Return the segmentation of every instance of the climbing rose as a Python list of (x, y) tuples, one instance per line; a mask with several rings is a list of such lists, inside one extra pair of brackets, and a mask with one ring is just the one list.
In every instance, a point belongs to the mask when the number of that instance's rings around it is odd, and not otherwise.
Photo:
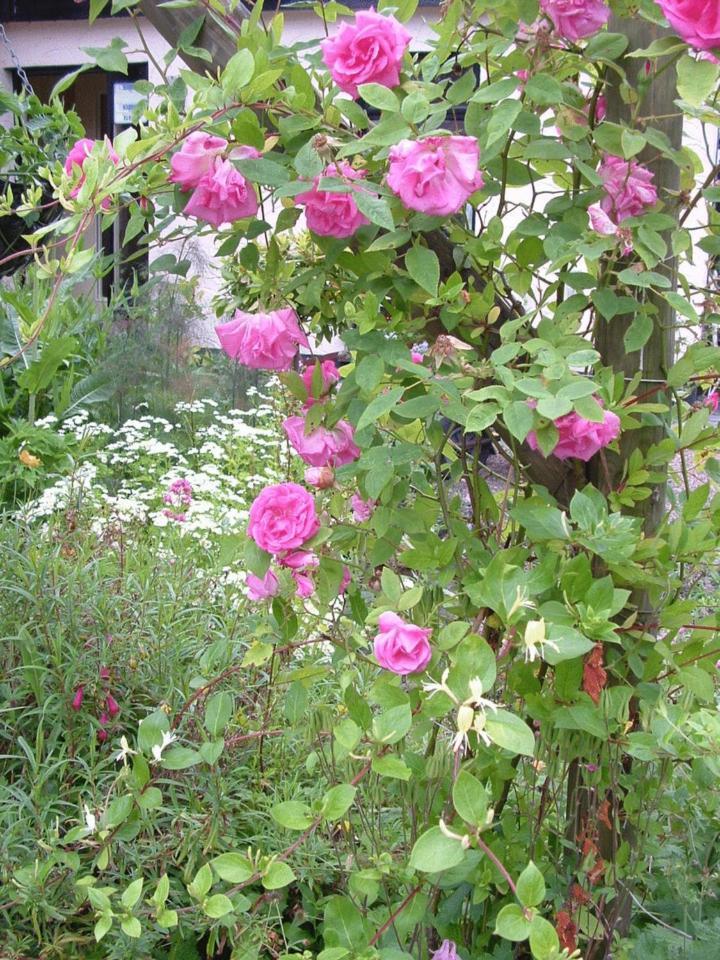
[[(339, 381), (339, 373), (335, 364), (332, 360), (324, 360), (320, 365), (321, 376), (320, 397), (323, 397), (330, 392), (332, 385)], [(320, 399), (313, 396), (313, 379), (315, 372), (316, 364), (314, 363), (305, 367), (301, 376), (308, 393), (306, 404), (308, 407)]]
[(402, 676), (412, 673), (422, 672), (430, 661), (432, 654), (429, 640), (432, 630), (407, 623), (394, 612), (385, 612), (379, 618), (380, 631), (374, 639), (374, 655), (382, 667)]
[(296, 595), (302, 599), (306, 599), (313, 595), (315, 589), (313, 580), (310, 576), (297, 572), (293, 572), (292, 575), (296, 585)]
[(654, 174), (634, 160), (628, 161), (615, 156), (606, 156), (598, 171), (603, 181), (605, 195), (601, 201), (600, 206), (615, 224), (620, 224), (629, 217), (640, 216), (657, 201), (657, 192), (652, 182)]
[(355, 521), (359, 523), (366, 521), (371, 517), (376, 507), (376, 501), (369, 499), (365, 500), (358, 494), (353, 494), (350, 499), (350, 503)]
[(354, 23), (344, 23), (335, 35), (321, 42), (323, 59), (338, 87), (355, 99), (359, 96), (358, 85), (373, 83), (392, 88), (399, 84), (402, 58), (411, 39), (410, 35), (393, 16), (382, 16), (372, 9), (356, 13)]
[(185, 214), (208, 222), (215, 226), (254, 216), (257, 212), (258, 202), (254, 188), (229, 160), (216, 157), (210, 170), (201, 177), (184, 210)]
[(315, 569), (319, 566), (320, 560), (317, 554), (310, 550), (300, 550), (292, 550), (280, 559), (280, 565), (293, 570), (303, 570)]
[(540, 7), (551, 19), (557, 32), (563, 37), (572, 41), (576, 41), (587, 37), (599, 31), (606, 23), (610, 16), (610, 10), (605, 0), (540, 0)]
[(230, 357), (251, 368), (282, 371), (291, 369), (299, 345), (308, 346), (306, 335), (300, 329), (297, 315), (292, 308), (288, 307), (267, 313), (247, 313), (237, 309), (232, 320), (215, 327), (222, 348)]
[[(74, 143), (67, 156), (64, 165), (65, 173), (69, 176), (74, 176), (78, 167), (82, 172), (86, 160), (98, 141), (87, 138), (82, 138)], [(110, 142), (106, 137), (104, 143), (112, 163), (116, 166), (121, 160)], [(84, 172), (80, 177), (77, 184), (70, 192), (70, 197), (75, 199), (85, 181)], [(110, 197), (105, 197), (100, 205), (106, 210), (110, 205)]]
[(267, 599), (276, 596), (279, 591), (279, 582), (276, 575), (272, 570), (268, 570), (262, 578), (261, 578), (249, 572), (246, 577), (246, 584), (249, 600), (256, 601)]
[(272, 554), (281, 553), (299, 547), (316, 534), (320, 526), (313, 498), (304, 488), (294, 482), (267, 486), (258, 496), (251, 506), (249, 514), (248, 534), (260, 548)]
[(481, 188), (484, 181), (478, 169), (479, 150), (476, 138), (452, 135), (447, 137), (433, 136), (417, 141), (403, 140), (390, 149), (387, 182), (392, 191), (398, 195), (407, 208), (430, 215), (443, 216), (456, 213), (461, 209), (473, 192)]
[(338, 467), (352, 462), (360, 456), (360, 450), (354, 442), (354, 430), (350, 423), (341, 419), (332, 429), (317, 427), (308, 434), (305, 433), (305, 421), (303, 417), (295, 416), (286, 419), (283, 423), (283, 428), (292, 446), (306, 464), (316, 467)]
[(305, 214), (308, 228), (317, 235), (344, 238), (352, 236), (358, 229), (369, 224), (369, 220), (359, 211), (353, 192), (345, 193), (319, 187), (321, 177), (345, 178), (347, 180), (356, 180), (365, 177), (365, 171), (355, 171), (349, 163), (329, 164), (322, 174), (314, 178), (312, 188), (296, 196), (296, 203), (305, 204)]
[[(553, 422), (559, 433), (559, 439), (551, 454), (558, 459), (576, 458), (587, 462), (601, 449), (613, 442), (620, 435), (620, 421), (617, 415), (610, 411), (605, 411), (603, 423), (591, 422), (573, 411)], [(534, 450), (538, 450), (537, 436), (533, 430), (527, 437), (528, 445)]]
[(171, 168), (170, 182), (178, 184), (183, 191), (188, 191), (197, 187), (203, 177), (210, 172), (214, 165), (216, 157), (227, 148), (228, 142), (223, 138), (212, 135), (202, 131), (194, 131), (183, 142), (180, 150), (173, 155), (170, 162)]
[(699, 50), (707, 50), (720, 49), (720, 5), (717, 0), (656, 0), (671, 26), (680, 37), (691, 46)]
[(441, 947), (432, 954), (431, 960), (458, 960), (457, 949), (456, 944), (451, 940), (446, 939), (442, 942)]
[(351, 582), (352, 578), (349, 568), (345, 565), (343, 568), (343, 572), (341, 581), (340, 585), (338, 589), (340, 595), (343, 595), (346, 591)]
[(720, 392), (713, 390), (705, 397), (704, 405), (710, 408), (713, 413), (717, 412), (720, 405)]
[(309, 467), (305, 470), (304, 477), (305, 483), (318, 489), (328, 489), (334, 485), (335, 475), (331, 467), (324, 466), (322, 467)]

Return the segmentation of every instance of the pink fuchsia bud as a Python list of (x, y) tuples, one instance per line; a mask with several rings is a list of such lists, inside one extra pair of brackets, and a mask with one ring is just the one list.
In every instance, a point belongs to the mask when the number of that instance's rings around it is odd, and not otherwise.
[(120, 707), (118, 703), (112, 695), (108, 693), (105, 702), (107, 711), (110, 717), (113, 718), (117, 716), (120, 712)]
[(333, 486), (335, 479), (335, 474), (331, 467), (310, 467), (306, 469), (304, 476), (305, 482), (309, 485), (319, 489), (327, 489)]
[(110, 722), (110, 717), (107, 712), (103, 711), (100, 715), (99, 722), (102, 726), (107, 726)]
[(111, 677), (111, 672), (109, 667), (105, 666), (101, 666), (99, 670), (99, 676), (101, 680), (109, 680)]
[(99, 729), (97, 732), (97, 738), (99, 742), (103, 743), (107, 741), (109, 737), (107, 730), (103, 729)]
[(74, 711), (79, 711), (82, 707), (84, 695), (84, 689), (82, 685), (79, 685), (76, 690), (71, 702), (71, 706)]

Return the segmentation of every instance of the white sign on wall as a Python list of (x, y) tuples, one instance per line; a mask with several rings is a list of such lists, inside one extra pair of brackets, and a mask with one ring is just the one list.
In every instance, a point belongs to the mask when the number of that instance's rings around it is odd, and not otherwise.
[(132, 124), (132, 117), (135, 106), (144, 99), (142, 95), (133, 89), (134, 85), (132, 82), (118, 82), (113, 84), (114, 125), (128, 125)]

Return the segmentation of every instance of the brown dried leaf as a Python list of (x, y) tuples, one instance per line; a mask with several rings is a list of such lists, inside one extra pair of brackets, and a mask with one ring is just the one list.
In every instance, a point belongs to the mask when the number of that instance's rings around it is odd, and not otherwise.
[(607, 673), (603, 666), (604, 651), (602, 643), (597, 643), (584, 662), (583, 673), (583, 689), (591, 698), (595, 704), (599, 703), (601, 692), (606, 685), (607, 681)]

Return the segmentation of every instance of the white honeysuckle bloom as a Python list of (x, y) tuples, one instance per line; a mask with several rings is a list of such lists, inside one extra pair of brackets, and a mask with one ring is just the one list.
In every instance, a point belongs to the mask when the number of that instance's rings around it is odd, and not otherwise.
[(423, 683), (422, 689), (431, 696), (438, 692), (444, 693), (456, 704), (459, 702), (457, 698), (447, 685), (447, 680), (449, 676), (449, 668), (446, 668), (443, 673), (439, 683), (433, 682), (427, 683)]
[(120, 751), (117, 753), (115, 758), (116, 762), (122, 761), (124, 765), (127, 765), (127, 757), (133, 755), (137, 755), (137, 751), (130, 748), (126, 737), (122, 736), (120, 739)]
[(553, 641), (547, 639), (544, 618), (538, 620), (533, 620), (528, 622), (525, 629), (523, 642), (525, 662), (533, 662), (543, 656), (545, 646), (550, 647), (559, 653), (559, 646)]
[(161, 762), (163, 750), (177, 739), (176, 735), (165, 730), (162, 735), (162, 742), (153, 746), (151, 750), (154, 764), (155, 763)]
[(87, 803), (83, 803), (83, 809), (86, 827), (90, 832), (95, 832), (97, 828), (97, 820), (95, 816), (91, 811)]
[(475, 677), (469, 683), (471, 697), (465, 702), (472, 704), (478, 709), (485, 710), (490, 709), (496, 712), (498, 708), (496, 703), (488, 699), (483, 696), (483, 687), (482, 682), (479, 677)]
[(507, 617), (508, 623), (515, 614), (523, 609), (535, 609), (535, 604), (530, 599), (526, 588), (518, 586), (516, 592), (516, 597), (514, 602), (508, 613)]

